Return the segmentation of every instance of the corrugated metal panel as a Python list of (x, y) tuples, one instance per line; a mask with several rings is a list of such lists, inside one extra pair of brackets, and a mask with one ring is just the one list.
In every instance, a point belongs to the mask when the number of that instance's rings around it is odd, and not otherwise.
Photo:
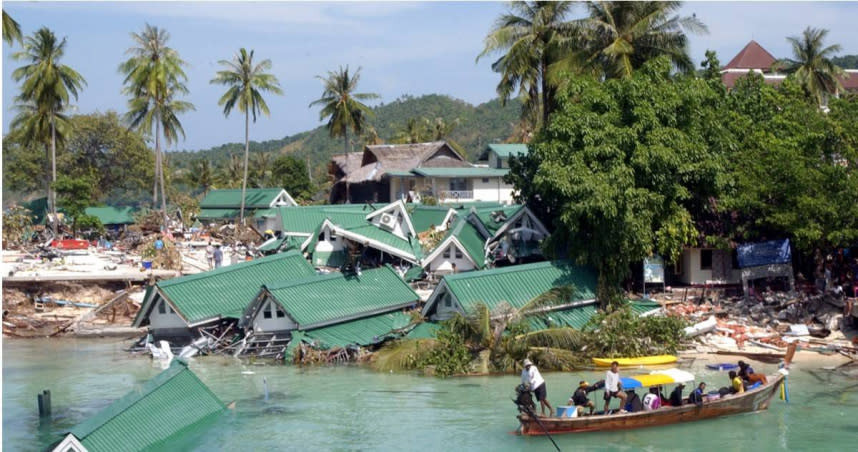
[(529, 301), (555, 287), (570, 285), (575, 287), (577, 294), (570, 302), (595, 298), (596, 274), (588, 268), (572, 265), (564, 261), (554, 261), (520, 265), (495, 269), (447, 275), (444, 278), (449, 288), (466, 312), (470, 313), (478, 303), (484, 303), (491, 309), (504, 301), (514, 307), (521, 307)]
[(321, 346), (332, 347), (341, 347), (353, 344), (364, 346), (378, 343), (389, 337), (400, 336), (393, 331), (404, 328), (410, 323), (410, 316), (400, 312), (394, 312), (355, 320), (327, 327), (306, 331), (304, 336), (310, 339), (319, 341)]
[(198, 219), (209, 220), (217, 220), (237, 218), (239, 215), (239, 209), (232, 209), (210, 208), (205, 209), (201, 209), (197, 217)]
[(404, 305), (416, 303), (419, 297), (399, 276), (391, 267), (384, 267), (363, 271), (361, 275), (336, 273), (279, 284), (267, 284), (266, 288), (299, 325), (299, 329), (304, 329), (329, 322), (334, 322), (399, 309)]
[(452, 233), (465, 249), (477, 265), (477, 269), (485, 268), (485, 239), (477, 229), (463, 217), (455, 226), (452, 230)]
[[(506, 220), (510, 218), (523, 208), (523, 205), (511, 205), (498, 208), (493, 207), (487, 208), (482, 208), (474, 209), (474, 212), (478, 218), (491, 234), (493, 234), (505, 224)], [(502, 211), (503, 215), (499, 215)]]
[(71, 431), (87, 449), (93, 452), (102, 451), (118, 452), (143, 450), (162, 442), (174, 435), (219, 414), (225, 410), (224, 404), (188, 369), (186, 364), (179, 360), (174, 360), (169, 368), (144, 384), (118, 400), (94, 416), (74, 427)]
[[(217, 208), (231, 208), (236, 209), (241, 207), (241, 189), (218, 189), (220, 190), (210, 190), (206, 196), (200, 204), (200, 209)], [(246, 189), (245, 198), (245, 208), (268, 208), (274, 200), (281, 192), (283, 188), (263, 188), (259, 189)]]
[(524, 156), (528, 155), (529, 151), (527, 144), (489, 144), (488, 148), (496, 153), (500, 157), (505, 159), (514, 156)]
[(409, 212), (412, 224), (418, 233), (428, 231), (433, 225), (436, 229), (441, 226), (449, 211), (450, 207), (432, 206), (416, 206)]
[(304, 278), (315, 275), (314, 269), (299, 252), (290, 251), (197, 274), (176, 278), (158, 283), (158, 287), (175, 306), (181, 315), (191, 323), (211, 318), (233, 316), (241, 313), (257, 294), (262, 285), (274, 281), (286, 281)]
[(405, 240), (395, 235), (391, 232), (380, 228), (374, 225), (368, 223), (358, 227), (346, 228), (348, 231), (376, 241), (393, 248), (417, 259), (422, 258), (422, 249), (418, 239), (416, 237), (409, 240)]
[(332, 223), (347, 227), (358, 225), (366, 223), (365, 216), (370, 212), (362, 205), (337, 205), (281, 207), (277, 209), (281, 220), (281, 227), (284, 232), (293, 233), (312, 234), (325, 219), (330, 219)]
[(407, 334), (407, 338), (412, 339), (422, 339), (435, 338), (437, 330), (440, 328), (440, 325), (436, 323), (424, 322), (417, 325)]
[(87, 207), (85, 210), (86, 215), (97, 217), (103, 225), (120, 224), (133, 224), (134, 220), (131, 214), (135, 211), (133, 207), (116, 207), (106, 206), (104, 207)]

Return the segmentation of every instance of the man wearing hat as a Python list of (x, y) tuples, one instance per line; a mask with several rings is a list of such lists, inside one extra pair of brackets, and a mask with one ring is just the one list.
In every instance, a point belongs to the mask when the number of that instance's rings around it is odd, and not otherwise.
[(579, 386), (574, 392), (568, 403), (574, 405), (579, 411), (578, 415), (582, 415), (585, 407), (589, 407), (589, 414), (592, 415), (595, 407), (595, 403), (587, 398), (587, 393), (591, 391), (587, 382), (583, 380), (579, 382)]
[(546, 416), (545, 412), (547, 407), (549, 416), (553, 414), (554, 410), (547, 399), (547, 393), (545, 381), (538, 370), (529, 359), (524, 359), (523, 364), (524, 368), (521, 375), (521, 380), (523, 385), (535, 393), (537, 399), (540, 403), (541, 411), (543, 416)]

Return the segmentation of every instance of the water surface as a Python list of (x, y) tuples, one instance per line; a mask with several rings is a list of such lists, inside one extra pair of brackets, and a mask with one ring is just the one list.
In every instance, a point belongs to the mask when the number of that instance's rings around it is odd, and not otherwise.
[[(237, 401), (236, 410), (172, 443), (167, 450), (491, 450), (555, 450), (547, 438), (512, 436), (517, 424), (511, 396), (518, 377), (477, 377), (440, 379), (403, 374), (381, 374), (356, 366), (299, 368), (293, 366), (254, 364), (223, 357), (204, 357), (193, 360), (190, 367), (224, 402)], [(46, 340), (3, 340), (3, 451), (38, 451), (56, 441), (62, 433), (161, 371), (149, 358), (124, 353), (125, 343), (113, 340), (64, 339)], [(791, 404), (775, 400), (768, 411), (672, 426), (628, 431), (554, 436), (562, 450), (716, 450), (743, 451), (780, 450), (855, 450), (858, 439), (858, 378), (822, 370), (804, 369), (799, 361), (790, 376)], [(555, 406), (564, 403), (579, 380), (595, 381), (603, 377), (602, 372), (545, 373), (549, 398)], [(51, 422), (39, 423), (35, 395), (44, 389), (51, 389), (54, 415)], [(700, 361), (685, 365), (712, 387), (727, 386), (726, 374), (706, 370)], [(756, 364), (757, 371), (772, 372), (776, 366)], [(263, 380), (267, 380), (268, 396), (266, 401)]]

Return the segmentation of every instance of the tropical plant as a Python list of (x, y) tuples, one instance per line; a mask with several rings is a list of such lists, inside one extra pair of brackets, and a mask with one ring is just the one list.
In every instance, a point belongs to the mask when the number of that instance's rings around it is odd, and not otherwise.
[[(359, 136), (366, 126), (367, 117), (373, 116), (372, 110), (362, 102), (378, 98), (376, 93), (356, 93), (357, 85), (360, 79), (360, 67), (351, 75), (348, 66), (344, 68), (340, 67), (338, 71), (329, 71), (327, 77), (317, 76), (323, 82), (324, 88), (322, 97), (310, 103), (310, 108), (317, 105), (322, 106), (320, 113), (320, 120), (327, 120), (327, 129), (331, 137), (343, 137), (347, 166), (349, 158), (349, 143), (348, 134), (350, 130)], [(349, 184), (346, 180), (346, 202), (350, 202)]]
[(604, 312), (598, 313), (590, 319), (583, 329), (585, 345), (591, 356), (615, 357), (626, 356), (642, 356), (675, 353), (685, 336), (683, 328), (688, 325), (685, 320), (677, 316), (655, 316), (641, 317), (634, 314), (630, 307), (626, 305), (611, 312)]
[(193, 163), (190, 171), (187, 172), (184, 179), (187, 184), (194, 190), (200, 189), (201, 188), (204, 195), (215, 185), (215, 175), (210, 162), (208, 159), (203, 158)]
[(2, 12), (2, 35), (5, 42), (11, 46), (16, 41), (22, 44), (22, 36), (19, 24), (4, 10)]
[(158, 188), (160, 184), (161, 211), (165, 226), (167, 221), (166, 194), (163, 157), (161, 149), (161, 140), (162, 134), (167, 146), (177, 141), (180, 134), (184, 138), (185, 134), (177, 115), (195, 109), (192, 103), (178, 100), (177, 96), (189, 93), (185, 83), (187, 77), (183, 69), (187, 64), (174, 49), (167, 46), (169, 34), (166, 30), (146, 24), (142, 32), (130, 34), (135, 44), (125, 52), (131, 57), (119, 65), (119, 72), (125, 75), (123, 93), (130, 96), (128, 103), (129, 110), (125, 115), (125, 119), (131, 127), (146, 135), (154, 134), (155, 146), (155, 182), (153, 186), (153, 207), (157, 206)]
[(85, 215), (85, 209), (93, 202), (92, 195), (93, 182), (87, 178), (74, 178), (63, 175), (53, 184), (53, 188), (56, 192), (58, 197), (58, 203), (62, 205), (66, 216), (72, 219), (72, 230), (77, 232), (77, 226), (78, 218)]
[(2, 213), (2, 233), (3, 247), (7, 249), (13, 246), (23, 245), (32, 233), (32, 218), (31, 211), (21, 206), (13, 206)]
[(414, 144), (424, 142), (431, 135), (431, 127), (429, 121), (425, 118), (419, 118), (413, 117), (408, 119), (396, 135), (394, 139), (396, 143), (405, 143)]
[(441, 117), (437, 117), (432, 123), (431, 125), (433, 140), (438, 141), (448, 139), (452, 132), (459, 126), (461, 121), (458, 118), (452, 121), (447, 121)]
[(710, 50), (706, 50), (705, 55), (705, 60), (702, 61), (700, 65), (702, 69), (702, 78), (709, 80), (721, 80), (721, 69), (720, 62), (715, 51)]
[(277, 186), (286, 189), (294, 199), (308, 200), (313, 196), (314, 187), (310, 179), (306, 164), (301, 160), (289, 155), (277, 157), (272, 164), (272, 178)]
[[(20, 94), (15, 98), (23, 115), (16, 123), (25, 127), (34, 141), (46, 142), (46, 132), (50, 129), (51, 169), (51, 184), (57, 183), (56, 168), (57, 122), (65, 119), (60, 115), (68, 106), (72, 96), (77, 99), (79, 92), (86, 84), (85, 78), (70, 67), (60, 63), (64, 53), (67, 39), (58, 40), (54, 33), (45, 26), (25, 39), (22, 51), (14, 54), (12, 58), (28, 63), (14, 70), (11, 77), (17, 82), (22, 82)], [(48, 194), (52, 215), (56, 218), (56, 193), (51, 189)], [(56, 235), (56, 222), (52, 222), (54, 232)]]
[(633, 71), (651, 59), (661, 56), (667, 56), (675, 69), (688, 73), (693, 71), (694, 65), (688, 53), (688, 39), (685, 32), (698, 33), (708, 32), (706, 26), (694, 16), (684, 17), (675, 14), (681, 6), (680, 1), (643, 1), (639, 2), (621, 1), (587, 2), (588, 17), (576, 22), (583, 29), (580, 35), (585, 65), (605, 78), (629, 78)]
[(276, 77), (266, 72), (270, 70), (272, 66), (271, 60), (265, 59), (258, 63), (253, 62), (254, 51), (247, 52), (246, 48), (241, 48), (231, 61), (222, 60), (218, 63), (226, 69), (217, 72), (217, 74), (209, 83), (227, 86), (227, 90), (218, 101), (218, 105), (223, 106), (224, 115), (228, 117), (233, 108), (237, 107), (238, 111), (245, 114), (245, 141), (244, 166), (239, 224), (244, 225), (244, 212), (248, 170), (249, 148), (249, 127), (251, 115), (255, 124), (259, 112), (269, 117), (270, 111), (262, 95), (265, 91), (282, 96), (283, 92)]
[(549, 68), (567, 56), (565, 50), (569, 48), (575, 35), (575, 27), (565, 19), (575, 4), (568, 1), (515, 1), (510, 3), (508, 12), (500, 16), (485, 39), (485, 49), (477, 56), (477, 61), (483, 57), (494, 54), (503, 53), (492, 65), (492, 70), (500, 74), (502, 78), (496, 89), (504, 105), (517, 89), (523, 102), (522, 118), (546, 120), (553, 107), (553, 95), (554, 89), (549, 82)]
[(835, 53), (841, 51), (841, 46), (836, 44), (825, 47), (824, 42), (829, 30), (807, 27), (800, 36), (794, 36), (786, 38), (792, 47), (793, 59), (788, 58), (777, 60), (771, 69), (793, 75), (801, 85), (807, 95), (815, 100), (818, 105), (825, 105), (828, 96), (836, 93), (843, 88), (838, 78), (844, 74), (844, 70), (832, 62)]
[(242, 183), (243, 175), (243, 168), (241, 158), (235, 154), (231, 154), (228, 160), (224, 162), (223, 166), (218, 169), (215, 178), (219, 188), (236, 188)]

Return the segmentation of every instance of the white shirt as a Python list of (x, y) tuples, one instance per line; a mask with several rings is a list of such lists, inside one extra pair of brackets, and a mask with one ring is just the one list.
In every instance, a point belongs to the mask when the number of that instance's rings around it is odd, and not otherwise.
[(531, 365), (529, 369), (523, 369), (521, 376), (522, 384), (529, 385), (530, 391), (535, 389), (544, 383), (544, 380), (536, 366)]
[(660, 399), (658, 395), (651, 393), (647, 393), (643, 400), (644, 411), (650, 411), (658, 407), (655, 402), (660, 402)]
[(615, 392), (619, 391), (619, 385), (620, 379), (619, 372), (615, 373), (610, 370), (606, 372), (605, 383), (605, 390), (611, 392)]

